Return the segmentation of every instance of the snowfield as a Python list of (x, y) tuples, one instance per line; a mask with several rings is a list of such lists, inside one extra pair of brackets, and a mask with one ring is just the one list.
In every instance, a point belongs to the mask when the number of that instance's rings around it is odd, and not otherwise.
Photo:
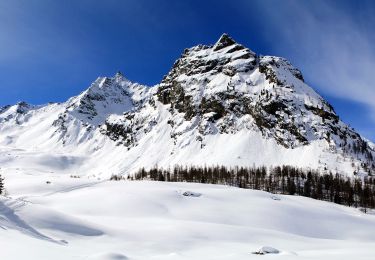
[[(93, 178), (73, 178), (66, 174), (52, 174), (48, 172), (29, 173), (21, 168), (2, 168), (1, 173), (6, 179), (7, 197), (0, 197), (0, 259), (259, 259), (373, 259), (375, 252), (375, 215), (365, 214), (356, 209), (302, 197), (273, 195), (262, 191), (247, 190), (219, 185), (138, 181), (110, 181)], [(185, 196), (185, 192), (201, 196)], [(263, 255), (254, 253), (269, 252)]]
[(257, 55), (224, 33), (215, 45), (200, 45), (186, 49), (160, 83), (150, 87), (131, 82), (118, 72), (114, 77), (99, 77), (82, 93), (62, 103), (53, 103), (37, 106), (22, 102), (0, 108), (0, 175), (5, 178), (6, 196), (0, 196), (0, 259), (55, 259), (132, 259), (136, 260), (201, 259), (207, 260), (234, 259), (375, 259), (375, 214), (365, 214), (357, 209), (297, 196), (282, 196), (265, 192), (217, 185), (139, 181), (109, 181), (111, 174), (125, 177), (142, 168), (184, 166), (277, 166), (288, 165), (351, 176), (364, 177), (375, 171), (375, 145), (362, 137), (352, 128), (340, 120), (331, 105), (305, 83), (301, 72), (283, 58)]

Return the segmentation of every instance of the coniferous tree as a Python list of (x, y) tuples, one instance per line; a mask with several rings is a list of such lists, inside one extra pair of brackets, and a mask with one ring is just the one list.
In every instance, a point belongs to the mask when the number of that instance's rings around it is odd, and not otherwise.
[(1, 196), (4, 192), (4, 180), (0, 174), (0, 194)]
[(287, 186), (288, 194), (290, 195), (294, 195), (296, 192), (296, 188), (294, 180), (293, 180), (289, 177), (288, 176), (287, 182)]

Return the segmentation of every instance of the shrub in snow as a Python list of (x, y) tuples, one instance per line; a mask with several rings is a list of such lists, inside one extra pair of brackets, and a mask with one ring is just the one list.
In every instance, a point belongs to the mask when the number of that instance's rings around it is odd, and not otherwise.
[(122, 176), (120, 175), (112, 175), (110, 178), (111, 181), (118, 181), (126, 179)]

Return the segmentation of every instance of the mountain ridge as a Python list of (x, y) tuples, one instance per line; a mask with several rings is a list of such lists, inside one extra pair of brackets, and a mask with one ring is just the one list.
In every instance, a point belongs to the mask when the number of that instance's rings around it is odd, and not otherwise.
[[(159, 85), (149, 87), (128, 81), (120, 72), (113, 77), (99, 77), (87, 90), (65, 102), (33, 107), (23, 104), (20, 111), (11, 106), (0, 110), (0, 144), (18, 148), (48, 151), (73, 152), (83, 156), (86, 162), (98, 161), (92, 165), (97, 165), (102, 161), (110, 165), (111, 173), (126, 173), (141, 167), (151, 167), (157, 164), (164, 166), (176, 164), (205, 164), (243, 165), (262, 164), (268, 165), (285, 164), (340, 172), (350, 175), (354, 172), (366, 175), (374, 171), (374, 146), (339, 119), (332, 106), (304, 82), (303, 74), (284, 58), (258, 55), (234, 40), (227, 34), (223, 34), (214, 45), (198, 45), (185, 50)], [(75, 165), (83, 172), (87, 172), (89, 166)], [(104, 174), (105, 167), (100, 167), (92, 172)]]

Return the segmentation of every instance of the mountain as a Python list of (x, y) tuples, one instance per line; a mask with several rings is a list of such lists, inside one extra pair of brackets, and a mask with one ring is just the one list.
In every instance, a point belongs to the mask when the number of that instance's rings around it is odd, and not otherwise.
[[(131, 82), (118, 72), (114, 77), (100, 77), (85, 91), (63, 103), (55, 103), (39, 106), (33, 106), (23, 102), (0, 109), (0, 145), (18, 158), (19, 164), (37, 166), (47, 170), (93, 176), (129, 173), (142, 167), (167, 167), (175, 164), (245, 166), (260, 165), (273, 166), (285, 164), (341, 173), (350, 176), (354, 173), (364, 175), (375, 171), (375, 145), (362, 137), (352, 128), (340, 120), (332, 106), (304, 82), (303, 74), (284, 58), (258, 55), (224, 33), (214, 45), (199, 45), (185, 50), (159, 85), (149, 87)], [(2, 160), (3, 167), (11, 167), (15, 160)]]

